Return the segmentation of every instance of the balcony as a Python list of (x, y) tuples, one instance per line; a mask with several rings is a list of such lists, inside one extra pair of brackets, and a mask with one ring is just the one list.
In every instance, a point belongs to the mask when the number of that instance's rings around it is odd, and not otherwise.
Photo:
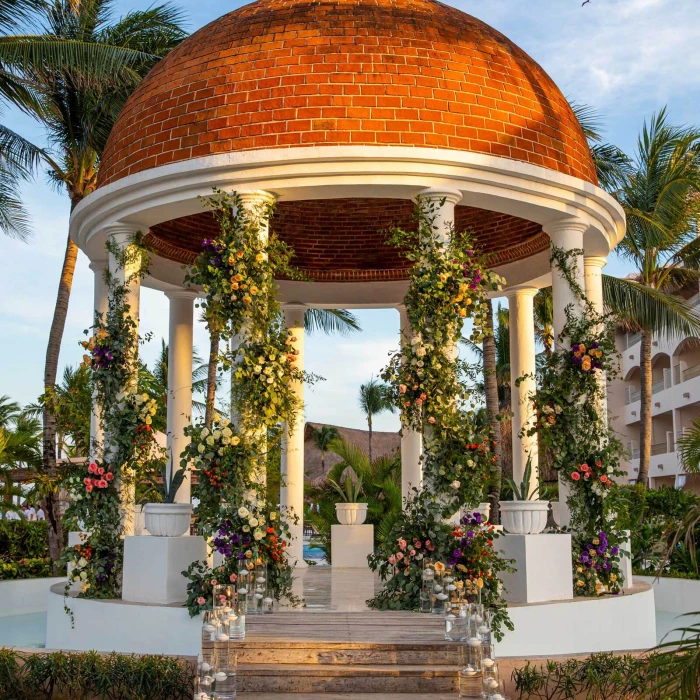
[(624, 349), (626, 350), (628, 349), (640, 341), (642, 336), (641, 331), (640, 333), (630, 334), (629, 333), (625, 334)]
[(640, 400), (641, 394), (641, 390), (632, 390), (631, 387), (627, 387), (625, 394), (625, 404), (628, 405)]
[(669, 449), (668, 442), (663, 442), (659, 443), (652, 444), (651, 449), (651, 455), (654, 456), (668, 453)]
[[(678, 373), (681, 375), (681, 382), (685, 382), (695, 377), (700, 375), (700, 364), (698, 364), (688, 367), (681, 372)], [(680, 365), (679, 368), (680, 371)]]

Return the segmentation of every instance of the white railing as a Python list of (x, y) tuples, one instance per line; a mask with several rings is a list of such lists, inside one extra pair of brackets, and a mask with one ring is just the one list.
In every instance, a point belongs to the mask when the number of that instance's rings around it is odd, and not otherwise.
[(684, 382), (689, 380), (699, 375), (700, 375), (700, 364), (696, 364), (683, 370), (682, 373), (682, 381)]
[(651, 449), (651, 455), (655, 455), (666, 454), (668, 451), (668, 446), (667, 442), (652, 444)]
[(664, 390), (666, 387), (665, 382), (666, 381), (662, 380), (652, 384), (652, 394), (654, 394)]
[(641, 396), (641, 390), (633, 390), (628, 386), (626, 393), (626, 406), (639, 400)]

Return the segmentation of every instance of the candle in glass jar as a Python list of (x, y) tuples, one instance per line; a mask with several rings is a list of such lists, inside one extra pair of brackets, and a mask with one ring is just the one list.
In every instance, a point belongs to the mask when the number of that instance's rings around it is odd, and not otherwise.
[(273, 599), (269, 597), (263, 599), (264, 604), (269, 605), (270, 605), (273, 603)]
[(256, 578), (256, 582), (259, 583), (264, 583), (265, 581), (265, 577), (261, 576), (260, 576)]
[(216, 641), (223, 642), (225, 642), (229, 640), (229, 638), (227, 634), (222, 633), (218, 633), (216, 636)]
[(211, 669), (211, 665), (205, 662), (202, 662), (201, 667), (201, 672), (205, 674), (207, 674)]
[(483, 659), (482, 663), (483, 665), (486, 669), (490, 669), (494, 666), (495, 662), (494, 660), (488, 657), (484, 659)]
[(227, 678), (227, 674), (221, 671), (216, 673), (215, 677), (215, 681), (218, 682), (222, 682), (226, 680)]
[(240, 587), (237, 592), (240, 595), (244, 595), (248, 593), (247, 588), (243, 587)]

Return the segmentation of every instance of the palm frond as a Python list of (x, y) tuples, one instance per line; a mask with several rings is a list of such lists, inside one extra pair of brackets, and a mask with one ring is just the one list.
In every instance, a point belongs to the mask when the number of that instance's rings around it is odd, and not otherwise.
[(605, 306), (623, 323), (631, 329), (647, 329), (669, 337), (688, 335), (700, 335), (700, 318), (693, 307), (689, 306), (687, 302), (679, 297), (638, 283), (634, 281), (603, 275), (603, 293)]
[(319, 331), (327, 335), (338, 334), (342, 336), (346, 336), (354, 332), (358, 332), (362, 330), (356, 316), (347, 310), (341, 309), (312, 309), (307, 309), (304, 315), (304, 326), (309, 335)]
[(677, 447), (681, 461), (686, 472), (695, 474), (700, 473), (700, 417), (692, 421), (691, 428), (678, 440)]

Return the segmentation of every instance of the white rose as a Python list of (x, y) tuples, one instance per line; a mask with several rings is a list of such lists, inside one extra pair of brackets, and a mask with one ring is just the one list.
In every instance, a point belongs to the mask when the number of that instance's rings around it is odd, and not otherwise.
[(220, 414), (217, 413), (219, 412), (215, 412), (213, 416), (213, 421), (217, 423), (221, 420)]
[(224, 454), (224, 449), (222, 448), (220, 448), (217, 453), (219, 456), (223, 456)]
[(227, 418), (222, 418), (220, 423), (223, 428), (224, 428), (230, 424), (230, 420)]
[(246, 533), (250, 532), (250, 528), (248, 525), (244, 525), (242, 528), (242, 531)]
[(254, 538), (256, 541), (260, 541), (264, 536), (264, 532), (260, 529), (256, 529), (253, 534)]
[(213, 431), (213, 437), (215, 440), (219, 440), (221, 436), (221, 431), (217, 429)]
[(223, 433), (222, 434), (225, 438), (229, 438), (232, 436), (232, 432), (230, 428), (226, 427), (221, 431)]
[(472, 467), (475, 465), (474, 461), (470, 459), (471, 460), (467, 460), (467, 466)]
[(80, 577), (84, 582), (87, 578), (87, 573), (84, 571), (83, 570), (80, 574)]
[(222, 439), (221, 441), (223, 445), (229, 445), (231, 441), (230, 438), (226, 437), (222, 437)]
[(79, 568), (82, 568), (86, 566), (87, 564), (87, 560), (86, 560), (82, 557), (81, 557), (76, 566)]
[(270, 513), (269, 517), (271, 521), (274, 521), (276, 518), (276, 514), (274, 511)]
[(237, 436), (233, 436), (231, 439), (231, 444), (234, 446), (238, 445), (240, 442), (240, 438)]
[(200, 439), (204, 440), (209, 434), (209, 430), (207, 428), (203, 428), (200, 434)]
[(424, 357), (426, 354), (426, 350), (422, 347), (421, 347), (417, 349), (415, 354), (419, 357)]
[(205, 452), (205, 447), (203, 444), (199, 444), (201, 445), (198, 445), (198, 452), (201, 454)]
[(258, 526), (259, 522), (257, 518), (253, 517), (251, 517), (248, 521), (249, 525), (254, 528)]
[(247, 518), (250, 514), (247, 508), (245, 507), (241, 507), (238, 509), (238, 513), (239, 517), (243, 518)]
[(274, 378), (272, 377), (268, 377), (267, 380), (267, 384), (272, 384), (274, 382)]
[(206, 438), (206, 442), (209, 446), (213, 446), (215, 442), (214, 437), (210, 435), (210, 436)]
[(451, 487), (454, 489), (459, 489), (460, 485), (461, 485), (460, 481), (456, 480), (451, 483)]

